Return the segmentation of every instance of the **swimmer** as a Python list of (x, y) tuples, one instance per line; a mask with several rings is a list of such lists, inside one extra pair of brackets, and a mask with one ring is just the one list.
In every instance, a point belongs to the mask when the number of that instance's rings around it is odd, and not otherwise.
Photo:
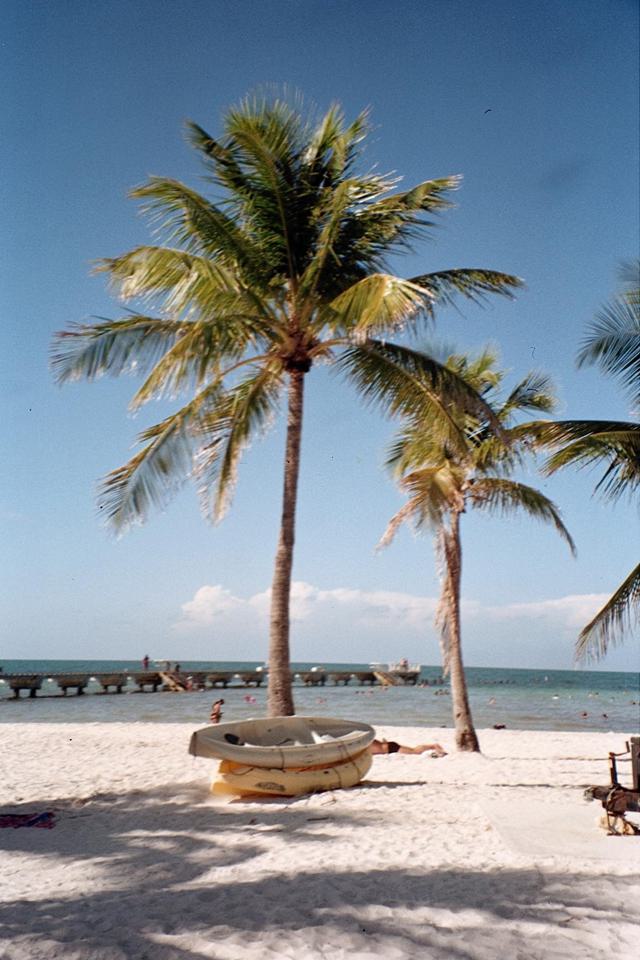
[(213, 704), (211, 709), (210, 718), (210, 722), (213, 724), (217, 724), (220, 722), (222, 715), (222, 706), (224, 703), (224, 699), (217, 699)]

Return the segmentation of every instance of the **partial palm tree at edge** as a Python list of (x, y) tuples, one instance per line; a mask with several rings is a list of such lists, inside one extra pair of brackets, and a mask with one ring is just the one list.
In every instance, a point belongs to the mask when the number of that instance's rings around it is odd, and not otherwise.
[[(548, 460), (546, 470), (550, 475), (567, 466), (604, 466), (604, 472), (594, 490), (612, 503), (636, 495), (640, 485), (640, 423), (633, 421), (573, 420), (528, 425), (535, 431), (539, 442), (558, 449)], [(578, 357), (579, 365), (598, 364), (604, 372), (617, 378), (630, 398), (635, 410), (640, 410), (640, 261), (625, 264), (621, 277), (628, 287), (599, 312), (591, 326)], [(576, 641), (575, 656), (577, 661), (599, 660), (606, 655), (610, 646), (621, 644), (640, 624), (640, 564), (628, 575), (604, 605), (581, 631)]]

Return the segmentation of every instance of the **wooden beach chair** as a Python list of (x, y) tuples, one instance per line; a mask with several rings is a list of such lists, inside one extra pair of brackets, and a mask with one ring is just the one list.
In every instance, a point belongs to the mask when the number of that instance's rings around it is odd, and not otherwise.
[[(609, 763), (610, 783), (605, 786), (591, 786), (585, 792), (585, 798), (589, 800), (600, 800), (606, 814), (601, 818), (601, 824), (609, 835), (631, 835), (640, 836), (640, 827), (626, 818), (627, 812), (640, 812), (640, 737), (632, 737), (626, 744), (626, 750), (619, 753), (609, 752)], [(619, 762), (631, 762), (631, 787), (625, 787), (619, 782), (618, 767)]]

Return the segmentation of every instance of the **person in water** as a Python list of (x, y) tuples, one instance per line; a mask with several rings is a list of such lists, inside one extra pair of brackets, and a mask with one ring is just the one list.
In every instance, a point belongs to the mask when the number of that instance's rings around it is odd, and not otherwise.
[(370, 751), (373, 755), (398, 753), (405, 754), (421, 754), (430, 751), (433, 757), (443, 757), (447, 753), (439, 743), (427, 744), (422, 744), (412, 747), (400, 744), (394, 741), (391, 741), (374, 739), (370, 746)]
[(217, 724), (220, 722), (222, 715), (222, 706), (224, 703), (224, 699), (218, 699), (213, 703), (210, 716), (210, 722), (213, 724)]

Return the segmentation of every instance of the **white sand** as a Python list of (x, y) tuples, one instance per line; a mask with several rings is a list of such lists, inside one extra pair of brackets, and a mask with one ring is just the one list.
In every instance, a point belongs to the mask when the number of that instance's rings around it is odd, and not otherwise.
[[(191, 725), (99, 724), (7, 724), (0, 727), (1, 812), (57, 811), (55, 829), (1, 829), (0, 957), (4, 960), (203, 960), (277, 960), (281, 958), (491, 960), (630, 958), (638, 955), (640, 838), (606, 838), (595, 825), (601, 808), (582, 799), (583, 786), (607, 782), (606, 752), (624, 748), (620, 734), (481, 731), (482, 755), (376, 757), (366, 784), (351, 790), (299, 798), (248, 803), (213, 797), (207, 792), (216, 761), (190, 758), (186, 752)], [(438, 740), (451, 749), (452, 731), (384, 728), (379, 733), (409, 743)]]

